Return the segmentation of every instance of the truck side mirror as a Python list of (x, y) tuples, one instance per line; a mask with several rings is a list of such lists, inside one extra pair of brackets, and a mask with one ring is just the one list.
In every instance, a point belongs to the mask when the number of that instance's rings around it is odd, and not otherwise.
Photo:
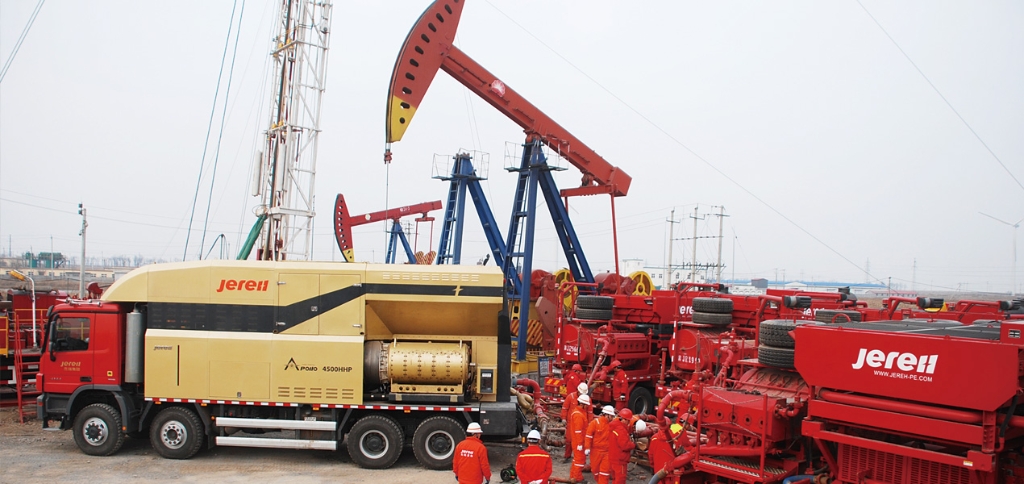
[(48, 343), (48, 349), (49, 357), (52, 362), (56, 360), (55, 352), (56, 346), (55, 333), (56, 325), (55, 321), (51, 320), (48, 323), (47, 339)]

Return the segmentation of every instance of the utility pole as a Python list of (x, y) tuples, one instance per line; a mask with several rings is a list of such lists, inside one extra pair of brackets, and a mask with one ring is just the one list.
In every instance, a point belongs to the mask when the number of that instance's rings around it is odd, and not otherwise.
[(721, 283), (722, 268), (721, 261), (722, 252), (723, 236), (723, 223), (725, 215), (724, 214), (724, 206), (720, 206), (720, 213), (716, 215), (719, 217), (720, 224), (719, 227), (719, 233), (718, 237), (719, 241), (718, 247), (717, 272), (716, 283)]
[(737, 238), (735, 234), (734, 235), (733, 241), (732, 260), (732, 271), (731, 280), (735, 282), (736, 278), (735, 277), (735, 271), (736, 265), (735, 261), (736, 247), (736, 242)]
[(86, 252), (86, 230), (88, 226), (86, 215), (86, 210), (80, 202), (79, 207), (79, 213), (82, 217), (82, 227), (79, 235), (82, 237), (81, 251), (80, 272), (79, 299), (82, 299), (85, 293), (84, 276), (84, 271)]
[(670, 228), (668, 242), (668, 256), (665, 273), (664, 286), (663, 288), (667, 288), (671, 287), (671, 278), (673, 273), (672, 268), (672, 258), (673, 234), (674, 224), (677, 223), (674, 218), (675, 209), (673, 208), (670, 215)]
[(697, 234), (698, 212), (699, 205), (695, 207), (694, 214), (692, 217), (694, 221), (693, 242), (692, 247), (693, 251), (692, 254), (692, 258), (690, 280), (691, 283), (695, 283), (696, 271), (696, 260), (697, 238)]
[(912, 291), (916, 291), (916, 258), (914, 258), (913, 261), (912, 281), (912, 285), (911, 289)]
[(1013, 258), (1013, 265), (1011, 269), (1012, 275), (1011, 296), (1016, 295), (1016, 285), (1017, 287), (1016, 278), (1017, 254), (1017, 231), (1024, 219), (1019, 220), (1015, 223), (1010, 223), (987, 214), (979, 212), (982, 215), (1013, 228), (1013, 252), (1012, 250)]

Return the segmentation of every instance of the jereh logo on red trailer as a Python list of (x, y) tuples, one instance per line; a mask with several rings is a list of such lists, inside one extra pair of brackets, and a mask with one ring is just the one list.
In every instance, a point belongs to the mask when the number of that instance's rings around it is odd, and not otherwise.
[[(907, 372), (914, 372), (922, 374), (934, 374), (938, 355), (917, 355), (907, 352), (892, 351), (887, 353), (877, 349), (869, 350), (861, 347), (856, 362), (851, 365), (853, 369), (858, 370), (866, 366), (874, 368), (883, 368), (889, 370), (893, 369), (894, 364), (900, 370)], [(896, 374), (890, 375), (886, 372), (882, 372), (884, 376), (891, 376), (899, 378)], [(880, 373), (876, 371), (876, 375)]]

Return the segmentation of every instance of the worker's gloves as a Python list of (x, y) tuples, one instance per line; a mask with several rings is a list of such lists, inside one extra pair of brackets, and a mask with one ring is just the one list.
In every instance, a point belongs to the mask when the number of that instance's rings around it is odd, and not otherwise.
[(489, 479), (485, 479), (485, 484), (490, 484), (490, 483)]
[(584, 446), (580, 445), (578, 446), (577, 446), (576, 450), (579, 451), (583, 451), (583, 447)]
[(588, 449), (585, 451), (585, 455), (588, 456), (590, 455), (591, 451), (592, 450)]

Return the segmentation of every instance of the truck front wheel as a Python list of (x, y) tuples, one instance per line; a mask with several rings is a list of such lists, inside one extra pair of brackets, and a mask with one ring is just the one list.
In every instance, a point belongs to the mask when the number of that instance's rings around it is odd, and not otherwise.
[(74, 439), (79, 448), (86, 454), (97, 456), (108, 456), (117, 452), (124, 443), (124, 435), (121, 431), (122, 425), (122, 420), (119, 412), (110, 405), (101, 403), (96, 403), (87, 406), (79, 412), (74, 421)]
[(404, 443), (404, 434), (401, 428), (393, 419), (380, 415), (368, 415), (354, 424), (348, 435), (347, 445), (349, 454), (353, 461), (360, 467), (374, 469), (385, 469), (393, 466), (400, 456)]
[(418, 425), (413, 435), (413, 450), (418, 462), (425, 467), (432, 470), (443, 470), (451, 468), (454, 455), (454, 450), (457, 444), (466, 438), (466, 434), (459, 422), (449, 417), (443, 416), (435, 416), (426, 419)]
[(192, 411), (186, 408), (178, 407), (172, 407), (163, 410), (156, 417), (151, 425), (150, 434), (151, 443), (155, 451), (163, 457), (173, 459), (187, 459), (195, 455), (201, 448), (204, 441), (203, 425), (198, 416)]

